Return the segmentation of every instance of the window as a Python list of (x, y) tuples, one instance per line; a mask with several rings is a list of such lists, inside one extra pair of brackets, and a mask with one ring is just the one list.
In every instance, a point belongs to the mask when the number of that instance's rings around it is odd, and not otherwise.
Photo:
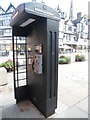
[(10, 21), (7, 17), (7, 19), (3, 21), (4, 26), (8, 26), (10, 23)]
[(64, 29), (66, 32), (66, 25), (64, 25)]
[(6, 45), (4, 44), (1, 45), (1, 50), (6, 50)]
[(0, 24), (0, 26), (3, 26), (3, 21), (1, 19)]
[(81, 28), (81, 32), (83, 32), (84, 27), (82, 22)]
[(78, 41), (77, 37), (74, 37), (74, 41)]
[(66, 41), (70, 41), (70, 36), (68, 35), (66, 35)]
[(78, 41), (79, 37), (79, 34), (76, 34), (76, 38)]
[(83, 34), (81, 34), (80, 36), (81, 40), (83, 38)]
[(3, 31), (0, 31), (0, 36), (4, 35), (3, 34)]
[(70, 31), (72, 31), (72, 26), (69, 26), (68, 29)]
[(74, 32), (76, 32), (76, 28), (74, 28)]
[(69, 35), (69, 39), (71, 42), (71, 35)]

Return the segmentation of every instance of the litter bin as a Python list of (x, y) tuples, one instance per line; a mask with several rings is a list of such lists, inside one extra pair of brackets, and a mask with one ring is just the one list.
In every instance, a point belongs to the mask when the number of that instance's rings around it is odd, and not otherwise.
[[(58, 13), (53, 9), (49, 7), (44, 4), (35, 2), (32, 2), (28, 3), (24, 3), (20, 5), (17, 7), (15, 12), (12, 17), (11, 21), (12, 31), (13, 54), (14, 74), (14, 84), (15, 98), (17, 102), (19, 102), (23, 100), (30, 99), (34, 105), (38, 108), (45, 117), (47, 117), (55, 113), (55, 109), (57, 108), (57, 96), (58, 76), (58, 44), (59, 26), (59, 22), (60, 18)], [(18, 64), (18, 60), (20, 59), (18, 53), (18, 45), (20, 41), (18, 37), (22, 38), (23, 37), (25, 48), (25, 54), (24, 58), (26, 61), (25, 65), (22, 65), (22, 66)], [(23, 74), (23, 73), (27, 75), (23, 78), (22, 79)], [(24, 70), (25, 68), (25, 71), (21, 71)]]

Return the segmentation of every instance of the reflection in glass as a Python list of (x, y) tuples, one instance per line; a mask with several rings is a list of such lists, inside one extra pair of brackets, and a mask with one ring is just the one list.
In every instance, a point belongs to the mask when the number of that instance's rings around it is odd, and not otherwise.
[(24, 80), (19, 81), (19, 87), (27, 85), (26, 84), (26, 79)]

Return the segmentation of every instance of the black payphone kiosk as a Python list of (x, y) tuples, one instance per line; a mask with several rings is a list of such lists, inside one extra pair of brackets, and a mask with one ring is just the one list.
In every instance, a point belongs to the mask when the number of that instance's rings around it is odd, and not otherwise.
[[(58, 75), (58, 44), (59, 24), (59, 14), (53, 9), (41, 3), (32, 2), (30, 3), (24, 3), (20, 5), (17, 7), (15, 12), (12, 17), (11, 21), (12, 31), (13, 53), (14, 74), (14, 82), (15, 98), (17, 102), (19, 102), (23, 100), (30, 99), (34, 105), (36, 105), (39, 110), (47, 117), (53, 114), (54, 113), (57, 106), (57, 95)], [(24, 53), (23, 58), (19, 56), (19, 51), (18, 47), (20, 43), (20, 42), (24, 41)], [(20, 60), (18, 59), (26, 59), (23, 61), (25, 61), (23, 65), (20, 65), (18, 61)], [(25, 74), (24, 79), (22, 74)]]

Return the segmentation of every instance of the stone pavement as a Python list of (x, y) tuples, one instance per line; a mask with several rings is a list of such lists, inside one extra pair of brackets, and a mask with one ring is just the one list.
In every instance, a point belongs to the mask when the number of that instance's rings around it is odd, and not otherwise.
[[(66, 65), (59, 65), (58, 78), (58, 106), (56, 110), (54, 115), (53, 115), (48, 118), (88, 118), (88, 62), (86, 61), (84, 62), (77, 62)], [(44, 118), (44, 117), (38, 110), (29, 100), (22, 102), (18, 104), (15, 103), (15, 101), (13, 93), (13, 75), (12, 73), (8, 73), (8, 83), (10, 83), (6, 86), (0, 87), (0, 110), (1, 111), (2, 108), (2, 114), (3, 118)], [(0, 116), (1, 116), (1, 112), (0, 112)], [(2, 105), (1, 103), (2, 101)]]

